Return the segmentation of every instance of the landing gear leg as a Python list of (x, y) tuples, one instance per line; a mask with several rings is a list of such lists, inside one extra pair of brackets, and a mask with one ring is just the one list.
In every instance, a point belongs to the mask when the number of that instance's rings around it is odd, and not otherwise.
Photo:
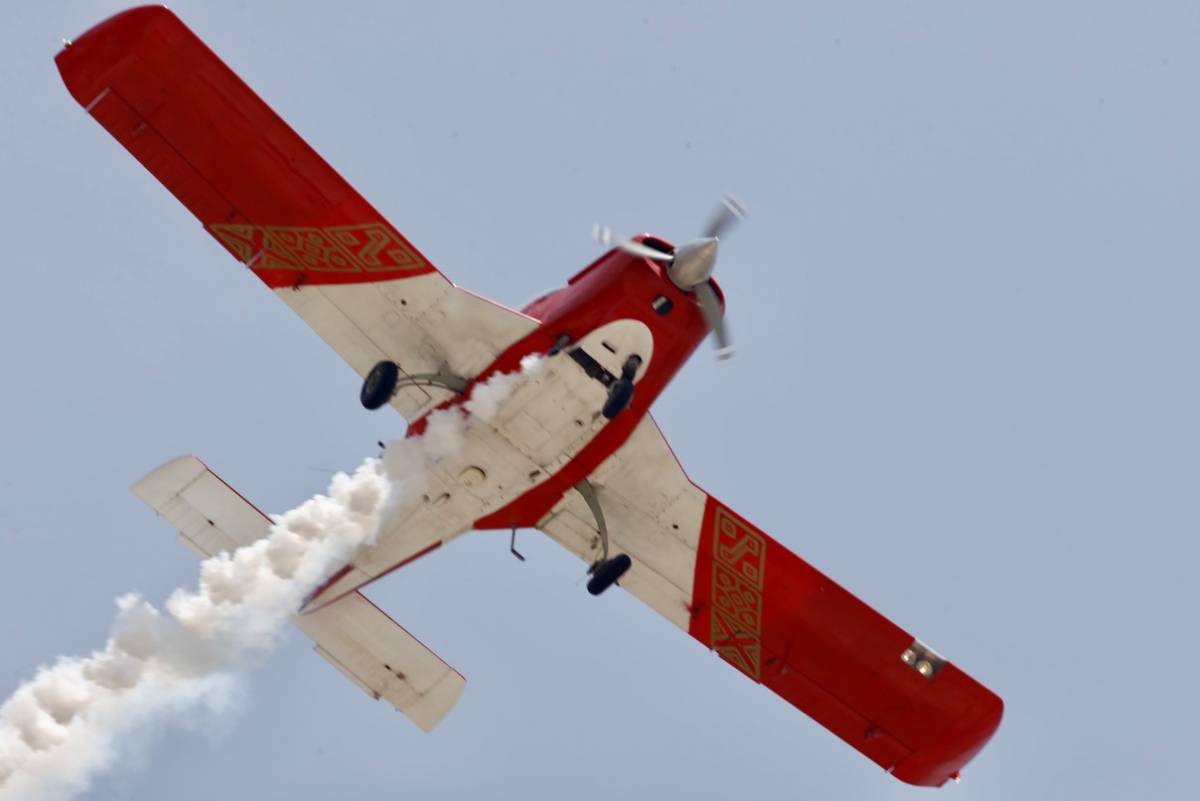
[(569, 335), (565, 333), (561, 333), (557, 338), (547, 354), (549, 356), (554, 356), (559, 353), (571, 343), (571, 339)]
[(633, 380), (643, 360), (639, 355), (635, 354), (628, 357), (623, 366), (620, 378), (613, 382), (609, 389), (608, 398), (602, 410), (602, 414), (609, 420), (613, 419), (625, 409), (633, 398), (634, 390)]
[(448, 367), (443, 366), (437, 372), (412, 374), (401, 377), (400, 368), (395, 362), (385, 360), (378, 363), (373, 367), (364, 380), (360, 395), (361, 404), (369, 410), (375, 410), (388, 403), (399, 386), (430, 386), (442, 388), (463, 395), (469, 383), (466, 379), (451, 372)]
[(596, 521), (602, 548), (601, 558), (590, 567), (589, 572), (591, 576), (587, 584), (588, 592), (593, 595), (599, 595), (619, 580), (630, 569), (632, 562), (628, 554), (619, 554), (615, 557), (609, 559), (609, 545), (606, 521), (594, 489), (586, 479), (576, 485), (575, 489), (583, 496)]

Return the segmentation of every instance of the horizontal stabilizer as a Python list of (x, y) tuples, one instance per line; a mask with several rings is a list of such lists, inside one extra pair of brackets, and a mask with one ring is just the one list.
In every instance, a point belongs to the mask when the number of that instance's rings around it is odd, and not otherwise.
[(315, 612), (295, 617), (295, 624), (316, 643), (316, 651), (373, 698), (384, 698), (426, 731), (432, 730), (457, 702), (465, 686), (465, 679), (358, 592), (353, 592)]
[[(293, 623), (315, 642), (315, 651), (374, 699), (385, 699), (427, 732), (436, 726), (457, 702), (465, 686), (465, 678), (358, 592), (353, 592), (313, 613), (294, 616)], [(184, 456), (160, 466), (134, 485), (131, 491), (177, 528), (182, 542), (202, 559), (252, 543), (268, 533), (272, 521), (193, 456)]]

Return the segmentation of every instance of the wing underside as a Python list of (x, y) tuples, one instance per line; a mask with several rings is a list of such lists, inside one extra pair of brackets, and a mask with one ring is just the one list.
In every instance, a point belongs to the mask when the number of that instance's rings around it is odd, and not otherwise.
[[(130, 9), (94, 27), (57, 54), (56, 62), (69, 91), (85, 110), (152, 173), (202, 224), (206, 231), (239, 261), (246, 265), (363, 376), (379, 360), (394, 360), (409, 377), (448, 371), (464, 378), (474, 377), (508, 345), (535, 329), (536, 321), (453, 286), (421, 253), (266, 104), (170, 11), (161, 6)], [(411, 421), (450, 396), (446, 390), (414, 384), (398, 392), (392, 405)]]
[[(631, 554), (634, 566), (620, 584), (754, 681), (765, 685), (896, 777), (911, 784), (939, 786), (951, 778), (982, 748), (999, 724), (1003, 706), (999, 697), (688, 480), (653, 420), (646, 417), (624, 447), (590, 477), (606, 515), (614, 550)], [(585, 503), (572, 493), (538, 527), (589, 563), (599, 557), (597, 531)]]

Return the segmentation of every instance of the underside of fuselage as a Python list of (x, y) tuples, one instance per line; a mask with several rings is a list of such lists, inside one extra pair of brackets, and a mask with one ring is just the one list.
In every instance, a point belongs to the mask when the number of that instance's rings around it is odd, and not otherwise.
[[(466, 412), (461, 447), (404, 478), (421, 486), (401, 497), (374, 545), (364, 549), (309, 600), (310, 610), (328, 604), (472, 529), (504, 529), (536, 526), (623, 444), (658, 395), (706, 335), (706, 326), (693, 301), (664, 277), (655, 263), (613, 250), (581, 272), (562, 289), (533, 303), (525, 313), (536, 312), (542, 319), (538, 328), (503, 351), (493, 364), (473, 378), (466, 377), (466, 388), (410, 425), (410, 436), (426, 435), (433, 415), (469, 407), (474, 391), (501, 376), (515, 376), (515, 389), (486, 417)], [(610, 420), (611, 402), (623, 374), (628, 374), (631, 393)], [(530, 358), (542, 357), (534, 370), (528, 368)]]

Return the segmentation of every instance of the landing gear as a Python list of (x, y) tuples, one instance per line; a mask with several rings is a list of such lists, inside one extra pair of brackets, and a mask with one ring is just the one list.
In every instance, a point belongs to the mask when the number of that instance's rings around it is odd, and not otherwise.
[(620, 378), (613, 382), (610, 386), (607, 400), (602, 409), (603, 416), (608, 420), (612, 420), (626, 408), (632, 400), (634, 392), (634, 385), (633, 380), (642, 361), (641, 357), (635, 354), (628, 357), (623, 366)]
[(399, 367), (392, 361), (381, 361), (373, 367), (364, 380), (360, 393), (360, 401), (367, 410), (375, 410), (388, 403), (396, 389), (399, 378)]
[(591, 576), (587, 585), (588, 592), (593, 595), (599, 595), (619, 580), (631, 568), (632, 560), (627, 554), (619, 554), (615, 557), (609, 559), (609, 547), (607, 527), (604, 516), (593, 486), (585, 479), (574, 487), (585, 500), (596, 521), (601, 547), (601, 558), (594, 563), (588, 571)]
[(360, 394), (360, 400), (363, 406), (369, 410), (376, 410), (389, 402), (399, 386), (429, 386), (442, 388), (458, 394), (464, 394), (469, 383), (466, 379), (453, 373), (445, 365), (434, 373), (411, 374), (402, 376), (398, 364), (386, 360), (378, 363), (373, 367), (364, 380)]
[(630, 568), (632, 564), (631, 558), (626, 554), (620, 554), (614, 558), (600, 561), (593, 566), (587, 586), (587, 591), (595, 597), (617, 582)]
[(557, 355), (571, 343), (571, 339), (569, 335), (565, 333), (561, 333), (556, 339), (554, 343), (546, 355), (551, 357)]

